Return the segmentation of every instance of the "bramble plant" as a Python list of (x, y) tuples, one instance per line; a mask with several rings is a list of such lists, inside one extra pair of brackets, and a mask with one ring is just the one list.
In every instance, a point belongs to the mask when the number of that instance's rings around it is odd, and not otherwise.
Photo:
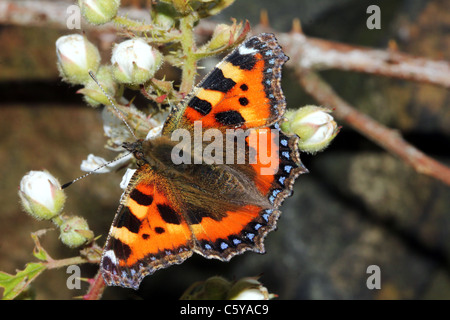
[[(167, 0), (155, 1), (151, 8), (152, 22), (148, 24), (118, 15), (120, 1), (92, 0), (79, 0), (82, 16), (91, 24), (98, 25), (111, 22), (129, 38), (113, 46), (110, 63), (101, 62), (99, 51), (86, 35), (74, 34), (63, 36), (56, 40), (57, 64), (62, 80), (70, 84), (84, 86), (76, 92), (83, 95), (84, 101), (93, 108), (104, 105), (103, 116), (105, 133), (108, 138), (107, 147), (120, 152), (122, 143), (133, 139), (130, 129), (137, 138), (150, 138), (159, 134), (167, 114), (165, 106), (178, 103), (189, 93), (194, 85), (199, 60), (225, 53), (242, 42), (250, 31), (249, 23), (233, 21), (229, 24), (217, 24), (210, 40), (204, 44), (197, 45), (194, 29), (199, 20), (215, 15), (232, 4), (235, 0)], [(21, 180), (19, 194), (24, 211), (36, 219), (52, 221), (59, 229), (61, 241), (68, 247), (79, 249), (79, 256), (61, 260), (53, 259), (41, 245), (39, 239), (47, 230), (40, 230), (31, 235), (35, 245), (33, 255), (39, 261), (26, 264), (25, 269), (12, 275), (0, 271), (0, 286), (4, 288), (3, 299), (19, 298), (26, 293), (32, 281), (46, 270), (77, 264), (90, 263), (96, 264), (100, 263), (102, 246), (95, 241), (99, 238), (92, 233), (85, 218), (67, 215), (63, 209), (66, 197), (57, 179), (46, 171), (31, 171)], [(314, 153), (324, 149), (337, 134), (338, 128), (327, 109), (309, 106), (288, 114), (282, 130), (300, 135), (300, 150)], [(266, 299), (273, 297), (255, 278), (245, 278), (233, 284), (221, 278), (213, 278), (190, 288), (183, 298), (223, 298), (246, 297)], [(81, 164), (81, 169), (89, 172), (103, 166), (98, 172), (109, 172), (131, 163), (132, 156), (117, 155), (120, 160), (108, 164), (104, 159), (91, 155)], [(181, 69), (181, 80), (178, 88), (156, 72), (166, 63)], [(148, 99), (155, 108), (146, 110), (136, 108), (134, 104), (123, 96), (125, 89), (134, 90)], [(93, 280), (89, 280), (90, 286), (83, 299), (100, 299), (104, 285), (100, 271)], [(90, 71), (96, 76), (101, 88), (89, 76)], [(113, 108), (103, 90), (108, 94), (117, 108)], [(126, 188), (126, 181), (120, 185)], [(126, 118), (127, 125), (121, 118)], [(212, 292), (211, 297), (206, 294)]]

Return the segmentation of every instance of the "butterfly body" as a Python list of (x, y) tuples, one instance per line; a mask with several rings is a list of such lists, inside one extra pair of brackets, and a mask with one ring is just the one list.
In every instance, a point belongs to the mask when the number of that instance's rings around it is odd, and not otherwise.
[[(124, 148), (133, 153), (138, 166), (122, 198), (104, 249), (101, 265), (103, 276), (107, 285), (118, 285), (137, 289), (145, 276), (170, 265), (182, 263), (195, 252), (207, 258), (214, 258), (227, 261), (235, 255), (248, 250), (264, 253), (263, 241), (267, 233), (275, 228), (280, 212), (278, 208), (286, 197), (290, 195), (294, 181), (298, 175), (307, 171), (300, 162), (296, 137), (289, 137), (280, 131), (278, 124), (284, 113), (285, 103), (280, 84), (282, 64), (287, 60), (273, 35), (263, 34), (248, 40), (230, 54), (209, 73), (183, 102), (172, 109), (160, 136), (148, 141), (142, 140), (124, 144)], [(188, 136), (187, 144), (183, 144), (173, 136), (181, 132)]]

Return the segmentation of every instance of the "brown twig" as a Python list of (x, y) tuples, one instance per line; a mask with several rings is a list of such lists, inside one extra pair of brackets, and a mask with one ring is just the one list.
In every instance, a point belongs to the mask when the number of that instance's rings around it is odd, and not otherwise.
[(61, 13), (66, 13), (67, 8), (70, 4), (68, 2), (40, 1), (16, 1), (6, 0), (0, 2), (0, 23), (4, 25), (40, 26), (48, 26), (53, 24), (59, 26), (66, 26), (66, 16)]
[[(68, 29), (68, 17), (74, 12), (67, 9), (70, 7), (76, 5), (77, 1), (45, 1), (27, 0), (23, 1), (5, 0), (0, 0), (0, 24), (5, 25), (28, 26), (38, 26), (59, 28), (64, 29)], [(119, 14), (138, 21), (150, 20), (150, 16), (148, 10), (141, 10), (133, 8), (119, 8)], [(115, 28), (112, 23), (98, 26), (86, 23), (81, 17), (81, 30), (95, 29), (96, 30), (103, 30), (109, 32)], [(72, 30), (75, 32), (80, 30)]]
[(360, 72), (432, 84), (450, 88), (450, 64), (446, 61), (436, 61), (420, 57), (416, 57), (393, 50), (381, 50), (355, 46), (321, 39), (312, 38), (308, 37), (302, 33), (283, 33), (278, 36), (279, 41), (290, 57), (295, 69), (310, 69), (314, 70), (337, 69)]

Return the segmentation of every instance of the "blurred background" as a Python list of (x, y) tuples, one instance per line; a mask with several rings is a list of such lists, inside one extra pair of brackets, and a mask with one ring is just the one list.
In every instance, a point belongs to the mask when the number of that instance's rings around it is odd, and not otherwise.
[[(329, 148), (314, 156), (302, 155), (302, 160), (311, 172), (298, 178), (293, 196), (285, 201), (277, 230), (269, 234), (265, 240), (266, 254), (246, 253), (225, 263), (194, 256), (183, 263), (158, 272), (144, 280), (139, 291), (120, 288), (106, 288), (104, 299), (178, 299), (191, 284), (217, 274), (230, 280), (260, 275), (260, 281), (280, 299), (450, 299), (450, 187), (419, 173), (342, 123), (343, 129)], [(20, 179), (29, 170), (48, 170), (63, 183), (81, 175), (80, 163), (91, 153), (111, 160), (116, 154), (106, 150), (100, 110), (88, 107), (76, 92), (78, 88), (60, 81), (56, 66), (55, 41), (60, 35), (83, 32), (44, 22), (39, 26), (0, 25), (0, 231), (0, 271), (13, 273), (35, 259), (32, 255), (33, 243), (29, 233), (54, 226), (47, 222), (38, 222), (21, 211), (17, 192)], [(366, 1), (362, 0), (310, 0), (302, 1), (239, 0), (210, 21), (230, 23), (230, 18), (248, 19), (253, 27), (258, 24), (261, 10), (267, 9), (271, 26), (277, 32), (290, 32), (293, 18), (300, 18), (305, 35), (351, 44), (386, 49), (390, 40), (396, 41), (399, 51), (432, 59), (450, 60), (450, 2), (433, 0)], [(398, 129), (408, 142), (445, 164), (450, 165), (450, 96), (448, 90), (442, 87), (356, 73), (330, 70), (321, 73), (341, 97), (386, 126)], [(98, 243), (103, 244), (117, 208), (122, 191), (119, 186), (122, 176), (121, 172), (92, 176), (68, 188), (65, 212), (85, 217), (96, 235), (103, 235)], [(66, 286), (67, 275), (64, 269), (45, 271), (33, 284), (36, 299), (68, 299), (85, 293), (87, 284), (80, 290), (69, 290)], [(285, 67), (282, 84), (289, 108), (295, 108), (314, 102), (301, 88), (289, 70)], [(58, 239), (58, 233), (55, 229), (41, 238), (42, 245), (54, 259), (75, 256), (77, 251), (66, 248)], [(377, 4), (381, 10), (381, 30), (370, 30), (366, 28), (367, 6)], [(381, 271), (381, 289), (369, 290), (366, 285), (369, 265), (378, 265)], [(100, 47), (104, 62), (109, 61), (110, 49), (95, 31), (85, 31), (89, 39)], [(82, 266), (82, 276), (91, 277), (96, 273), (96, 266)], [(142, 6), (141, 1), (123, 1), (122, 6)], [(0, 11), (5, 9), (0, 0)]]

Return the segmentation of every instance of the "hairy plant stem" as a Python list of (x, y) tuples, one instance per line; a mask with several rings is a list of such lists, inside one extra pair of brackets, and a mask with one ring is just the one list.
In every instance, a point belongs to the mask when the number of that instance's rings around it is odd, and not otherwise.
[(113, 20), (115, 24), (129, 31), (145, 34), (146, 37), (150, 38), (152, 43), (167, 43), (180, 40), (181, 36), (180, 32), (176, 29), (168, 30), (151, 25), (143, 24), (145, 23), (137, 21), (121, 16), (116, 16)]
[(50, 259), (45, 263), (45, 266), (49, 269), (54, 269), (63, 267), (71, 265), (76, 265), (85, 263), (89, 262), (87, 259), (80, 256), (75, 257), (63, 259), (58, 260)]
[[(116, 24), (122, 26), (120, 27), (125, 27), (128, 29), (134, 29), (145, 27), (145, 26), (142, 22), (138, 22), (134, 20), (130, 19), (126, 17), (121, 16), (117, 16), (113, 18), (113, 20)], [(148, 27), (153, 27), (150, 25), (146, 28), (149, 29)], [(139, 31), (143, 31), (145, 30), (141, 30)], [(146, 30), (144, 31), (148, 31), (150, 30)]]
[(56, 226), (61, 227), (61, 226), (64, 222), (64, 219), (62, 214), (57, 216), (53, 218), (52, 217), (52, 221)]
[(197, 69), (197, 63), (196, 48), (194, 34), (194, 24), (198, 19), (197, 13), (192, 13), (180, 19), (180, 28), (182, 35), (180, 42), (182, 47), (184, 57), (184, 61), (182, 69), (182, 76), (180, 88), (180, 93), (185, 94), (190, 92), (194, 84), (194, 80), (196, 75)]

